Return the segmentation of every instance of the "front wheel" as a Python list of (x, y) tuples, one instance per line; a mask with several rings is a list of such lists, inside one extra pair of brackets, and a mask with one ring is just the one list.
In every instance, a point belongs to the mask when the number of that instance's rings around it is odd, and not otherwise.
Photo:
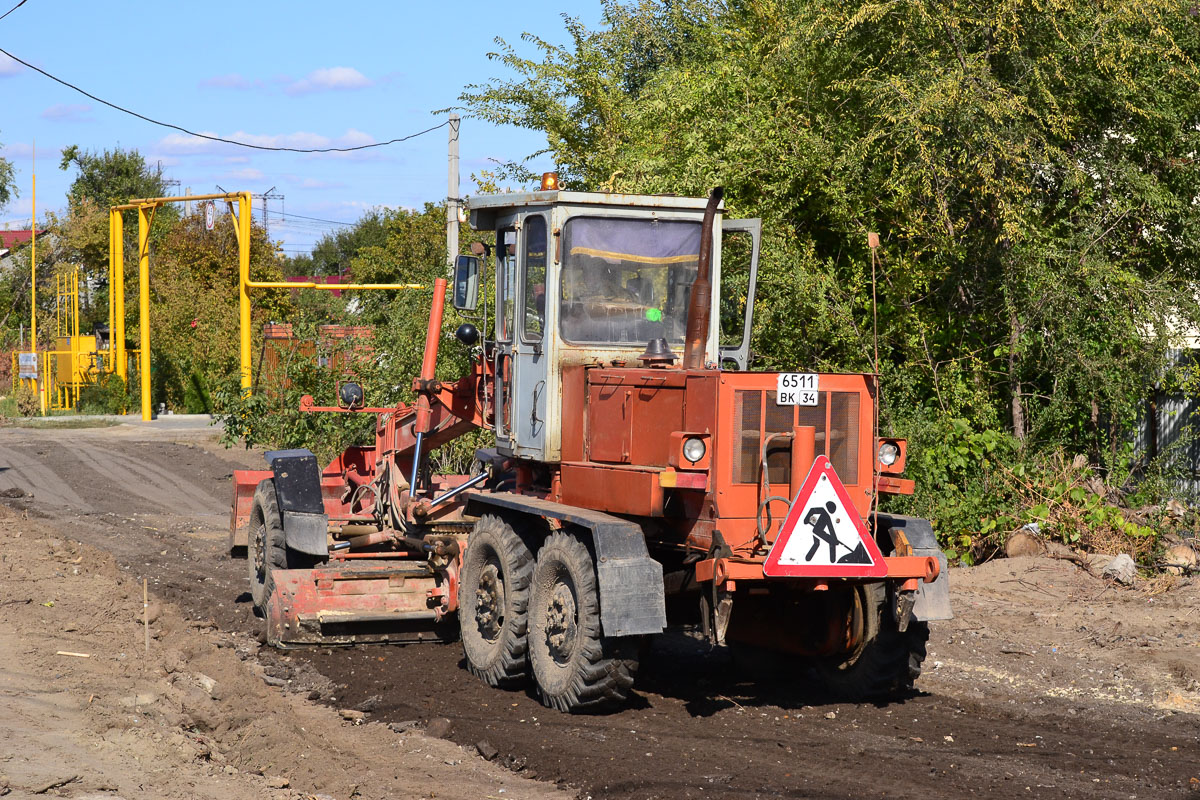
[(511, 525), (497, 516), (485, 515), (475, 524), (468, 541), (459, 578), (458, 611), (461, 639), (468, 669), (487, 684), (496, 687), (520, 685), (528, 676), (527, 641), (529, 590), (534, 558), (527, 546)]
[(287, 568), (286, 546), (282, 520), (273, 483), (269, 478), (258, 483), (253, 498), (247, 552), (247, 559), (253, 604), (256, 610), (265, 614), (269, 598), (274, 589), (273, 570)]
[(911, 621), (906, 631), (899, 631), (892, 609), (886, 585), (881, 582), (854, 586), (848, 622), (849, 629), (855, 633), (855, 644), (848, 654), (818, 662), (816, 668), (824, 684), (833, 692), (848, 699), (877, 699), (891, 697), (911, 690), (925, 658), (929, 630), (926, 622)]
[(325, 557), (315, 556), (288, 549), (280, 510), (272, 479), (265, 479), (257, 485), (253, 499), (247, 548), (247, 558), (253, 605), (256, 610), (266, 617), (274, 587), (274, 570), (298, 569), (312, 569), (325, 561)]
[(638, 637), (605, 637), (601, 635), (599, 594), (593, 561), (587, 547), (574, 536), (559, 532), (551, 535), (539, 551), (533, 577), (530, 619), (529, 651), (532, 669), (543, 705), (566, 712), (593, 711), (619, 704), (627, 698), (636, 674), (640, 641)]

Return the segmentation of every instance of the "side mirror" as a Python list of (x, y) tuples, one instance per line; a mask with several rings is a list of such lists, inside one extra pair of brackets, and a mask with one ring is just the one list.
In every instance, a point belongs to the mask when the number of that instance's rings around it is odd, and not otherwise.
[(452, 303), (457, 310), (473, 311), (477, 308), (478, 292), (479, 258), (475, 256), (458, 255), (455, 262), (453, 298)]

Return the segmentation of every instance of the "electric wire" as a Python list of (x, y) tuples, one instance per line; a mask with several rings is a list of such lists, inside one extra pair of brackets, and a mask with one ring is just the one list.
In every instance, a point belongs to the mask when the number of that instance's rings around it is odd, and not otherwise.
[(309, 220), (316, 222), (321, 222), (345, 226), (353, 226), (357, 223), (330, 220), (282, 212), (278, 212), (280, 216), (287, 218), (291, 218)]
[(415, 133), (385, 141), (349, 147), (309, 148), (299, 148), (259, 145), (196, 132), (174, 124), (157, 120), (103, 99), (75, 85), (31, 64), (0, 48), (0, 53), (58, 83), (108, 107), (158, 126), (175, 130), (193, 137), (253, 149), (265, 151), (304, 153), (318, 153), (351, 152), (386, 146), (406, 141), (429, 133), (449, 125), (449, 120)]
[(2, 20), (6, 17), (25, 4), (29, 0), (22, 0), (2, 15), (0, 15), (0, 20)]

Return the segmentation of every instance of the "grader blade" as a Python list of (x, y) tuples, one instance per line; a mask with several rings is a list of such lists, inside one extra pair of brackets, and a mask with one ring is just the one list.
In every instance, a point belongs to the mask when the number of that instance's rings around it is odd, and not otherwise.
[(269, 644), (282, 647), (301, 645), (348, 645), (361, 643), (430, 641), (445, 638), (446, 633), (436, 629), (455, 627), (437, 624), (447, 589), (445, 582), (433, 576), (425, 565), (409, 563), (333, 565), (307, 570), (277, 570), (273, 572), (274, 586), (267, 607), (267, 639)]

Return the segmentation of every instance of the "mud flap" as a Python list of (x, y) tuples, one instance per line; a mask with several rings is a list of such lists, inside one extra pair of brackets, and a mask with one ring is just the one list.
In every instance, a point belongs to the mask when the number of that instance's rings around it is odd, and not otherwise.
[(610, 636), (622, 636), (660, 633), (666, 624), (663, 572), (661, 564), (649, 557), (641, 530), (630, 522), (620, 526), (634, 529), (615, 531), (605, 526), (592, 529), (597, 561), (597, 569), (601, 606), (601, 624), (604, 634)]
[(939, 560), (940, 572), (933, 584), (921, 583), (917, 591), (911, 619), (919, 621), (931, 621), (953, 619), (953, 614), (950, 605), (948, 562), (937, 543), (931, 524), (927, 520), (901, 515), (877, 514), (877, 530), (885, 532), (892, 528), (901, 528), (912, 547), (914, 556), (934, 556)]
[(306, 449), (266, 452), (266, 459), (272, 470), (277, 499), (281, 511), (286, 545), (290, 549), (313, 556), (328, 557), (328, 517), (324, 512), (321, 485), (321, 475), (315, 456)]
[(665, 594), (662, 565), (649, 556), (642, 529), (634, 523), (602, 512), (568, 506), (536, 498), (501, 492), (472, 492), (468, 494), (467, 514), (483, 513), (481, 507), (500, 508), (568, 522), (588, 529), (592, 533), (598, 577), (602, 632), (606, 636), (618, 637), (660, 633), (666, 627)]

